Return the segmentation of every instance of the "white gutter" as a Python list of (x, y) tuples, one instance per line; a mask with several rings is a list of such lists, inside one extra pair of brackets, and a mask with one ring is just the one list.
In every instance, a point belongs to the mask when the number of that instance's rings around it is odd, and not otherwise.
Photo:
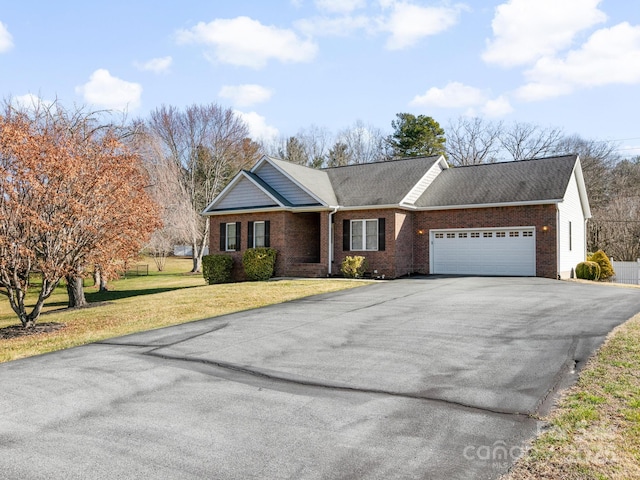
[[(481, 204), (459, 205), (436, 206), (422, 207), (415, 207), (414, 210), (419, 211), (449, 210), (456, 209), (472, 209), (485, 208), (508, 207), (518, 206), (541, 205), (560, 204), (564, 199), (555, 199), (553, 200), (537, 200), (531, 201), (511, 202), (493, 203)], [(410, 207), (405, 205), (405, 209)]]
[(203, 211), (200, 215), (207, 216), (218, 216), (222, 215), (252, 213), (275, 212), (320, 212), (329, 210), (326, 206), (293, 207), (268, 206), (270, 207), (259, 207), (243, 209), (225, 210), (221, 210), (209, 212)]

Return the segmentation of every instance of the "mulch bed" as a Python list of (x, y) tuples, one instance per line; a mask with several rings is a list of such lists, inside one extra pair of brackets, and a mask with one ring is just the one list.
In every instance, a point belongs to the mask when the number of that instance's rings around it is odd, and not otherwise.
[(50, 333), (65, 327), (66, 325), (62, 323), (48, 322), (44, 322), (42, 323), (37, 323), (33, 328), (25, 328), (20, 325), (14, 325), (2, 328), (0, 328), (0, 340), (5, 339), (9, 339), (43, 333)]

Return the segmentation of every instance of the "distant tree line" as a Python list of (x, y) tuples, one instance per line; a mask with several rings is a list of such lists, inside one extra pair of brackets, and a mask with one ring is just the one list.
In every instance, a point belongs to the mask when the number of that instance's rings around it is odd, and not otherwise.
[[(24, 326), (34, 325), (45, 300), (62, 279), (67, 283), (69, 306), (84, 306), (83, 278), (92, 274), (101, 289), (144, 247), (160, 269), (176, 244), (190, 244), (193, 252), (192, 272), (201, 271), (203, 253), (209, 239), (209, 224), (200, 214), (240, 170), (252, 166), (264, 153), (316, 169), (384, 161), (406, 157), (443, 155), (453, 167), (579, 153), (593, 216), (589, 223), (588, 250), (602, 249), (617, 260), (634, 260), (640, 257), (640, 158), (621, 158), (614, 143), (567, 135), (560, 129), (519, 122), (508, 123), (461, 117), (443, 128), (433, 117), (399, 112), (392, 121), (390, 134), (360, 120), (334, 134), (316, 125), (301, 129), (297, 134), (265, 143), (252, 140), (248, 127), (234, 111), (215, 104), (189, 106), (185, 108), (164, 105), (151, 112), (148, 118), (115, 121), (113, 115), (78, 108), (68, 110), (58, 103), (51, 105), (38, 104), (20, 108), (6, 100), (0, 109), (0, 293), (5, 295)], [(36, 272), (42, 279), (35, 308), (27, 308), (26, 293)]]

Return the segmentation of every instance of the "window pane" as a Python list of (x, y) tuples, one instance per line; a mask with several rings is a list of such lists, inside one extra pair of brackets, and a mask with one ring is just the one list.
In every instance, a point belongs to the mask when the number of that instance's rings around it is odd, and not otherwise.
[(351, 221), (351, 246), (353, 250), (363, 250), (363, 242), (362, 240), (363, 236), (362, 227), (363, 221)]
[(254, 222), (254, 247), (265, 247), (265, 226), (264, 222)]
[(366, 226), (366, 250), (378, 250), (378, 224), (377, 220), (365, 220)]
[(227, 224), (227, 250), (236, 250), (236, 224), (234, 223), (231, 223)]

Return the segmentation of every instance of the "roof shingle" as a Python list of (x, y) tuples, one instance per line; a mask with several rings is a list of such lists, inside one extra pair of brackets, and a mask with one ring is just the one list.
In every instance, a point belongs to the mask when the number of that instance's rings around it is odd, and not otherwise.
[(426, 173), (438, 160), (439, 156), (432, 157), (416, 157), (384, 162), (361, 164), (329, 168), (324, 170), (327, 174), (335, 193), (339, 206), (358, 206), (397, 205)]
[(469, 166), (453, 168), (442, 171), (420, 198), (415, 203), (416, 207), (442, 207), (542, 201), (563, 199), (577, 159), (576, 155), (563, 156), (538, 159)]

